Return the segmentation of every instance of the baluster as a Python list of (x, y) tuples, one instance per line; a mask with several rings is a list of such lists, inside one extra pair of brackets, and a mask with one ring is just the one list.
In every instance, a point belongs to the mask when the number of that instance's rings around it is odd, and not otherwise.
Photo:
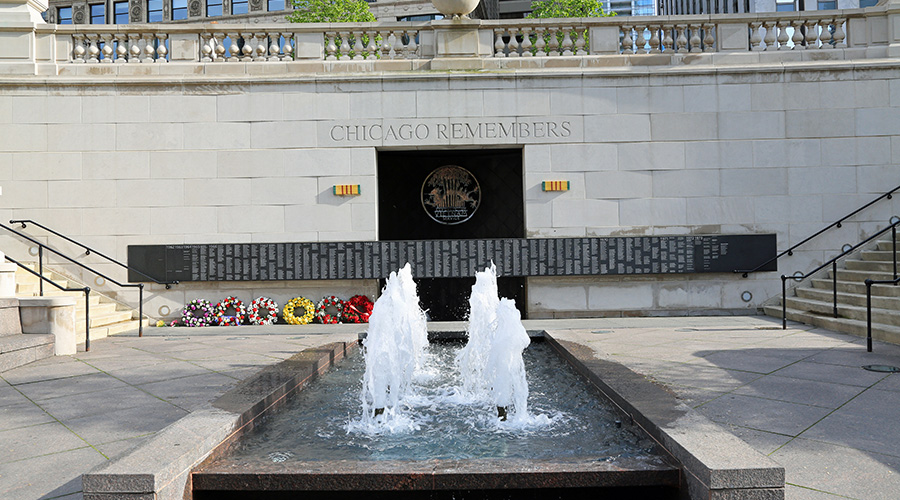
[(777, 39), (778, 45), (778, 50), (790, 50), (788, 43), (790, 39), (787, 30), (790, 23), (783, 21), (777, 21), (778, 33)]
[(645, 34), (646, 27), (642, 26), (635, 26), (635, 40), (636, 48), (635, 53), (638, 54), (647, 53), (647, 40)]
[(687, 53), (688, 51), (687, 47), (688, 41), (686, 34), (687, 25), (676, 25), (675, 28), (678, 32), (676, 40), (677, 48), (677, 52), (682, 53)]
[(236, 62), (240, 60), (241, 49), (239, 44), (240, 42), (240, 34), (235, 32), (229, 32), (225, 34), (229, 40), (230, 44), (226, 52), (225, 57), (225, 62)]
[(224, 33), (213, 33), (213, 39), (215, 43), (214, 57), (214, 61), (219, 62), (225, 61), (226, 54), (228, 51), (224, 40), (227, 35)]
[(659, 36), (659, 26), (647, 26), (650, 30), (650, 35), (649, 44), (650, 48), (649, 53), (660, 53), (660, 44), (661, 44)]
[(701, 31), (700, 25), (690, 25), (689, 28), (691, 32), (690, 45), (690, 53), (698, 53), (702, 52), (700, 31)]
[(494, 56), (499, 58), (506, 57), (505, 48), (505, 43), (503, 42), (503, 38), (504, 30), (499, 30), (499, 29), (494, 32), (495, 37), (494, 48)]
[(200, 62), (212, 62), (213, 60), (214, 49), (212, 45), (212, 35), (208, 33), (201, 33), (201, 55)]
[(81, 34), (73, 34), (73, 63), (85, 63), (85, 55), (87, 51), (84, 46), (85, 42), (85, 35)]
[(541, 27), (536, 28), (535, 41), (535, 57), (544, 57), (548, 54), (545, 51), (546, 46), (545, 33), (545, 28)]
[(714, 25), (708, 24), (703, 25), (705, 36), (703, 43), (704, 43), (704, 52), (713, 52), (716, 50), (715, 46)]
[(673, 51), (674, 49), (673, 45), (674, 41), (672, 35), (673, 25), (664, 25), (663, 28), (664, 33), (664, 37), (662, 42), (664, 51)]
[(776, 34), (777, 28), (775, 28), (775, 23), (768, 21), (762, 24), (766, 31), (764, 39), (765, 46), (765, 50), (770, 50), (773, 48), (776, 41)]
[(409, 32), (405, 31), (408, 37), (409, 42), (406, 46), (406, 49), (404, 53), (407, 59), (418, 59), (418, 46), (415, 40), (418, 35), (418, 31), (413, 32)]
[(269, 61), (278, 61), (282, 59), (280, 43), (281, 41), (281, 33), (279, 32), (269, 33), (269, 57), (266, 59)]
[(835, 30), (833, 34), (833, 39), (835, 43), (835, 48), (847, 48), (845, 41), (846, 36), (843, 28), (845, 21), (844, 19), (835, 19), (834, 24)]
[(367, 59), (373, 61), (377, 59), (376, 55), (378, 51), (377, 43), (378, 37), (381, 35), (377, 32), (370, 32), (365, 34), (368, 38), (368, 42), (367, 46), (368, 52)]
[(576, 35), (575, 46), (576, 48), (575, 53), (576, 55), (583, 56), (588, 54), (586, 47), (587, 41), (586, 43), (587, 28), (582, 26), (583, 27), (575, 27), (575, 37)]
[(522, 57), (532, 57), (532, 46), (530, 28), (528, 27), (522, 27), (522, 43), (520, 44)]
[(757, 22), (751, 22), (750, 25), (751, 34), (750, 35), (750, 46), (752, 51), (760, 51), (765, 49), (761, 45), (763, 39), (762, 38), (759, 31), (761, 23)]
[(294, 33), (287, 33), (284, 39), (283, 52), (285, 60), (292, 61), (294, 60), (294, 46), (296, 42)]
[(397, 58), (401, 59), (405, 59), (403, 38), (405, 31), (401, 31), (399, 35), (395, 37), (394, 45), (393, 50)]
[(353, 32), (352, 35), (354, 41), (352, 50), (353, 54), (352, 59), (357, 60), (363, 60), (363, 53), (364, 48), (362, 44), (362, 35), (358, 32)]
[(549, 55), (553, 56), (557, 56), (561, 55), (559, 40), (559, 28), (555, 27), (552, 27), (548, 29), (550, 37)]
[(88, 41), (87, 54), (88, 57), (87, 60), (88, 63), (99, 63), (99, 58), (100, 50), (98, 46), (99, 34), (90, 34), (86, 36)]
[(625, 54), (630, 54), (634, 52), (634, 43), (632, 37), (632, 32), (633, 28), (630, 26), (622, 26), (622, 31), (623, 35), (622, 42), (622, 52)]
[(100, 63), (112, 63), (115, 52), (114, 47), (113, 49), (114, 43), (113, 42), (114, 38), (112, 34), (102, 34), (103, 47), (101, 51), (103, 56)]
[(252, 33), (242, 33), (241, 36), (243, 43), (241, 50), (241, 61), (246, 62), (252, 61), (254, 50), (252, 42)]
[(819, 47), (821, 49), (830, 49), (834, 47), (832, 44), (833, 34), (830, 26), (834, 23), (834, 20), (826, 19), (821, 21), (820, 20), (821, 31), (819, 35), (819, 39), (821, 44)]
[(147, 33), (142, 36), (144, 43), (144, 56), (143, 63), (154, 63), (156, 58), (155, 35)]
[(332, 32), (326, 32), (325, 36), (327, 41), (326, 46), (326, 60), (336, 60), (337, 58), (336, 54), (337, 48), (335, 41), (336, 33)]
[(381, 44), (382, 59), (394, 59), (394, 52), (393, 47), (395, 36), (393, 31), (389, 31), (384, 35)]
[(124, 34), (118, 33), (115, 35), (116, 41), (116, 63), (127, 63), (128, 52), (126, 38)]
[(255, 50), (256, 54), (252, 61), (267, 61), (268, 41), (265, 33), (257, 33), (253, 35), (255, 36), (256, 44)]
[(509, 50), (508, 57), (519, 57), (519, 46), (517, 38), (518, 33), (516, 29), (514, 28), (509, 31), (510, 40), (508, 46)]
[(350, 53), (351, 47), (349, 43), (350, 36), (350, 32), (339, 32), (339, 36), (341, 37), (340, 52), (338, 55), (338, 59), (340, 60), (344, 58), (350, 58)]
[(817, 27), (817, 21), (807, 20), (805, 23), (806, 27), (806, 31), (805, 35), (806, 45), (807, 49), (814, 49), (818, 48), (818, 37), (819, 35)]
[(129, 35), (129, 48), (130, 54), (128, 60), (129, 63), (140, 63), (142, 58), (140, 58), (142, 51), (140, 45), (140, 37), (139, 33), (134, 35)]
[(795, 20), (790, 22), (794, 30), (793, 35), (791, 39), (794, 45), (793, 50), (804, 50), (803, 44), (804, 36), (801, 30), (802, 25), (803, 25), (802, 21)]
[(157, 37), (158, 42), (156, 62), (161, 63), (167, 63), (168, 61), (167, 56), (168, 50), (165, 44), (168, 34), (158, 34)]
[(571, 56), (575, 53), (572, 52), (573, 43), (571, 37), (571, 32), (573, 28), (562, 27), (563, 35), (561, 50), (561, 55), (566, 56)]

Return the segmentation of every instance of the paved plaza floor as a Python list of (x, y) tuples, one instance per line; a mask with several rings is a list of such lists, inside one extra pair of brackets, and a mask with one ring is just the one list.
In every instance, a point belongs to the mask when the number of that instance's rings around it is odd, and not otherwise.
[[(759, 316), (735, 317), (632, 318), (526, 321), (528, 330), (566, 331), (614, 356), (616, 360), (667, 388), (698, 411), (727, 428), (786, 469), (786, 497), (790, 500), (853, 498), (858, 499), (897, 499), (900, 493), (900, 376), (866, 371), (860, 366), (873, 364), (900, 365), (900, 346), (875, 342), (875, 353), (866, 353), (864, 339), (797, 324), (782, 331), (779, 321)], [(44, 360), (0, 374), (0, 499), (81, 498), (81, 474), (128, 450), (159, 430), (213, 400), (262, 367), (282, 361), (300, 350), (330, 342), (352, 340), (362, 328), (358, 325), (278, 325), (267, 327), (175, 328), (147, 328), (142, 339), (133, 334), (93, 341), (91, 351)], [(463, 329), (463, 323), (439, 325), (447, 329)]]

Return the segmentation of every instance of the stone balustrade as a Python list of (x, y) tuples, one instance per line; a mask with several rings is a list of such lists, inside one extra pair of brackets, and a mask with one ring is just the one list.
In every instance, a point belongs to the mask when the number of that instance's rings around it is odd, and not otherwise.
[[(602, 65), (596, 58), (657, 56), (640, 63), (637, 59), (625, 64), (694, 64), (697, 60), (678, 56), (766, 53), (788, 54), (811, 50), (833, 52), (832, 59), (892, 57), (900, 51), (900, 34), (882, 28), (898, 15), (886, 5), (863, 9), (718, 15), (469, 21), (395, 22), (315, 24), (233, 24), (57, 25), (35, 24), (32, 29), (37, 48), (32, 52), (38, 75), (58, 71), (61, 64), (157, 64), (169, 62), (216, 63), (309, 62), (366, 62), (366, 66), (355, 66), (353, 70), (370, 70), (379, 65), (385, 69), (463, 69), (543, 67), (545, 58), (567, 59), (566, 65)], [(405, 61), (406, 66), (384, 66), (389, 61)], [(767, 55), (768, 60), (796, 60), (800, 57), (773, 59)], [(342, 69), (328, 65), (329, 71)]]

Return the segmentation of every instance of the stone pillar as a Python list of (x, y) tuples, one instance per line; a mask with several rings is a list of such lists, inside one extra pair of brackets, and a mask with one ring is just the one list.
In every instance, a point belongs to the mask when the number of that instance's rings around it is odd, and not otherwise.
[(22, 333), (27, 334), (52, 334), (55, 338), (55, 355), (70, 355), (76, 353), (75, 311), (76, 298), (56, 295), (55, 297), (32, 297), (19, 299), (19, 310)]
[(0, 18), (3, 28), (0, 32), (0, 73), (11, 74), (36, 74), (36, 38), (35, 31), (37, 26), (45, 24), (41, 16), (42, 12), (46, 10), (48, 5), (45, 0), (0, 0)]
[(434, 37), (433, 43), (434, 59), (432, 63), (432, 69), (442, 70), (453, 69), (481, 69), (483, 63), (482, 59), (490, 57), (493, 53), (493, 34), (491, 29), (481, 29), (481, 22), (476, 20), (462, 19), (444, 20), (433, 21)]
[(13, 263), (7, 263), (5, 260), (5, 254), (0, 251), (0, 298), (15, 297), (16, 291), (15, 273), (17, 266)]
[(900, 0), (883, 0), (877, 5), (886, 7), (887, 20), (888, 42), (887, 57), (900, 57)]

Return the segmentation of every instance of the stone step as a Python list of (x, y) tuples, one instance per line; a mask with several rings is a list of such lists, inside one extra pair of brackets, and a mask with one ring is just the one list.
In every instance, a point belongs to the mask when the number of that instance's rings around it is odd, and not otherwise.
[[(885, 251), (877, 250), (865, 250), (860, 253), (860, 255), (863, 260), (874, 261), (884, 261), (891, 262), (893, 261), (892, 256), (893, 252), (889, 250)], [(900, 265), (900, 255), (898, 255), (898, 265)]]
[[(804, 287), (800, 287), (795, 289), (797, 297), (833, 303), (833, 294), (832, 289)], [(879, 296), (873, 293), (872, 298), (872, 308), (896, 310), (900, 311), (900, 297), (894, 296)], [(838, 291), (838, 303), (866, 307), (866, 294), (847, 293)]]
[[(113, 302), (107, 302), (105, 303), (101, 303), (91, 304), (90, 312), (92, 321), (94, 317), (101, 317), (113, 314), (117, 312), (118, 305)], [(86, 314), (86, 310), (83, 305), (83, 296), (80, 305), (76, 303), (76, 320), (83, 320)]]
[[(140, 326), (138, 320), (128, 320), (100, 327), (91, 327), (91, 341), (92, 341), (123, 333), (136, 332)], [(83, 317), (80, 326), (76, 320), (76, 343), (81, 344), (85, 343), (84, 324)], [(148, 325), (148, 320), (144, 320), (145, 329)]]
[[(106, 327), (110, 327), (115, 324), (120, 322), (124, 322), (132, 320), (132, 311), (115, 311), (111, 313), (101, 314), (94, 315), (93, 310), (90, 319), (91, 329)], [(83, 332), (85, 326), (83, 321), (76, 321), (76, 332)], [(80, 319), (84, 320), (83, 314)]]
[[(833, 316), (833, 304), (830, 300), (826, 301), (817, 300), (799, 297), (787, 297), (787, 307), (796, 310), (824, 315)], [(894, 326), (900, 326), (900, 311), (896, 310), (872, 308), (872, 321), (882, 324)], [(839, 317), (865, 322), (867, 315), (865, 306), (857, 306), (838, 302), (838, 313)]]
[[(838, 281), (838, 292), (843, 293), (866, 294), (866, 287), (863, 281), (856, 282)], [(885, 296), (896, 297), (900, 296), (900, 285), (873, 285), (872, 290), (873, 296)], [(832, 279), (813, 279), (811, 282), (814, 288), (832, 290)]]
[[(865, 270), (839, 269), (837, 271), (837, 277), (838, 281), (844, 281), (864, 283), (865, 279), (882, 280), (893, 280), (893, 275), (889, 272), (873, 271)], [(827, 276), (831, 277), (831, 271), (829, 271)]]
[[(787, 319), (861, 337), (866, 337), (866, 322), (840, 317), (835, 319), (831, 316), (787, 308)], [(889, 325), (885, 325), (873, 322), (872, 329), (873, 339), (896, 344), (900, 344), (900, 327)], [(778, 318), (782, 318), (782, 310), (780, 305), (764, 306), (764, 311), (767, 315)]]
[[(884, 240), (878, 240), (874, 248), (879, 251), (891, 252), (893, 248), (893, 243), (889, 238)], [(900, 253), (900, 235), (898, 235), (898, 239), (897, 243), (898, 253)]]
[(888, 273), (893, 278), (893, 261), (879, 261), (865, 260), (847, 259), (844, 263), (846, 269), (850, 270)]
[(53, 356), (55, 349), (55, 337), (51, 334), (20, 334), (0, 337), (0, 372), (12, 369), (42, 359)]

